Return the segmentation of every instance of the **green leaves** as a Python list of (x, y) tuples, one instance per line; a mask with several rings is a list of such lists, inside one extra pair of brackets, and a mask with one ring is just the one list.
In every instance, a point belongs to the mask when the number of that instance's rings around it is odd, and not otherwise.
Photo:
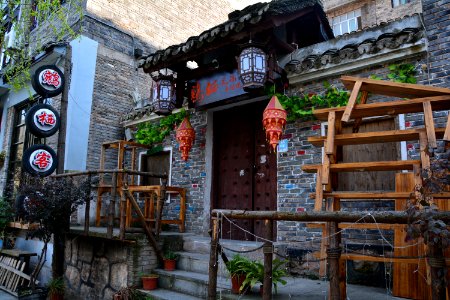
[(169, 135), (176, 125), (180, 124), (181, 122), (188, 113), (182, 108), (181, 111), (175, 114), (170, 115), (160, 119), (158, 123), (154, 123), (150, 122), (142, 123), (138, 125), (138, 129), (135, 134), (135, 139), (140, 143), (146, 145), (151, 145), (157, 143), (161, 143), (165, 137)]

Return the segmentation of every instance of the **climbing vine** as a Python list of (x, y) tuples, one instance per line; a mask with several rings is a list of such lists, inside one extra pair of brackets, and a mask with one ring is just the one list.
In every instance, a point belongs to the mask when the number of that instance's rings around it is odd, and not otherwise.
[[(288, 111), (288, 121), (300, 120), (305, 121), (314, 119), (313, 113), (313, 109), (336, 107), (345, 106), (348, 102), (350, 94), (348, 91), (339, 89), (325, 81), (323, 84), (325, 89), (324, 93), (318, 94), (302, 94), (301, 96), (295, 95), (289, 96), (279, 93), (275, 93), (274, 87), (269, 87), (268, 92), (269, 96), (276, 95), (282, 105)], [(390, 72), (386, 75), (387, 80), (404, 83), (416, 83), (416, 67), (411, 64), (393, 64), (388, 67)], [(382, 80), (383, 78), (372, 74), (371, 78)], [(359, 96), (357, 100), (359, 102)]]
[(157, 144), (162, 142), (166, 136), (168, 136), (175, 126), (181, 123), (181, 122), (187, 114), (186, 110), (182, 109), (181, 108), (180, 112), (167, 116), (159, 120), (159, 122), (147, 122), (139, 124), (135, 136), (136, 141), (142, 144), (149, 145)]
[(81, 20), (83, 16), (83, 11), (82, 0), (69, 0), (65, 1), (57, 0), (7, 0), (5, 5), (3, 0), (0, 3), (3, 8), (0, 11), (0, 20), (4, 20), (0, 25), (0, 33), (4, 63), (1, 71), (4, 81), (10, 85), (14, 92), (27, 87), (31, 78), (30, 69), (36, 55), (42, 52), (44, 44), (50, 42), (55, 43), (69, 41), (75, 39), (79, 34), (79, 29), (75, 30), (75, 24)]

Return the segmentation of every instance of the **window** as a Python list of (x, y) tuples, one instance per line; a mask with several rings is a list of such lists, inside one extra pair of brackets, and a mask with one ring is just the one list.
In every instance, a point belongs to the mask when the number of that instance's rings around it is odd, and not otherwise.
[(392, 7), (396, 7), (401, 5), (406, 4), (411, 2), (411, 0), (392, 0)]
[(19, 6), (17, 6), (11, 10), (7, 6), (3, 8), (4, 17), (1, 21), (4, 27), (4, 31), (3, 35), (0, 40), (1, 44), (0, 55), (0, 70), (6, 66), (10, 63), (11, 59), (10, 55), (8, 55), (7, 50), (10, 50), (16, 46), (15, 41), (15, 33), (14, 22), (16, 24), (19, 13)]
[(361, 9), (358, 9), (339, 16), (333, 17), (332, 20), (332, 24), (334, 35), (337, 36), (354, 31), (361, 29)]
[(32, 135), (26, 128), (25, 122), (25, 118), (27, 111), (37, 102), (26, 101), (26, 103), (15, 107), (15, 113), (13, 127), (13, 131), (10, 149), (10, 156), (8, 170), (8, 187), (16, 189), (19, 185), (22, 177), (22, 158), (24, 150), (32, 145), (41, 143), (45, 145), (45, 138), (37, 138)]

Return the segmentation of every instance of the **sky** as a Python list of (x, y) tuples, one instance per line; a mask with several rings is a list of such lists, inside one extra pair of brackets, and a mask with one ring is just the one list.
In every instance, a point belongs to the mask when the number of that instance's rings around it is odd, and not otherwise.
[(232, 6), (236, 9), (242, 9), (249, 5), (251, 5), (260, 2), (270, 2), (270, 0), (228, 0)]

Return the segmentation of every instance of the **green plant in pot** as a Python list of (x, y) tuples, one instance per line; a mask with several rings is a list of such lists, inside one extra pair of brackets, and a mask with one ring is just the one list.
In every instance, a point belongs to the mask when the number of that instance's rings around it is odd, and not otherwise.
[(248, 271), (252, 263), (249, 259), (238, 254), (235, 254), (233, 258), (226, 263), (227, 270), (230, 272), (231, 277), (232, 289), (232, 293), (238, 294), (247, 290), (243, 284), (245, 280), (247, 275), (247, 271)]
[(64, 295), (65, 287), (64, 279), (62, 277), (58, 277), (51, 280), (48, 284), (48, 291), (49, 299), (52, 300), (60, 300), (64, 299)]
[[(253, 261), (248, 267), (247, 272), (247, 276), (243, 283), (243, 287), (247, 285), (251, 287), (257, 284), (257, 283), (261, 283), (261, 287), (260, 290), (262, 294), (263, 285), (264, 279), (264, 265), (259, 261)], [(275, 293), (277, 293), (278, 284), (280, 283), (284, 286), (287, 282), (281, 278), (287, 276), (287, 271), (283, 268), (286, 262), (279, 259), (274, 259), (272, 263), (272, 285), (273, 283)]]
[(171, 271), (175, 270), (176, 266), (176, 261), (179, 257), (180, 256), (176, 253), (172, 251), (168, 251), (163, 254), (164, 263), (164, 270)]

